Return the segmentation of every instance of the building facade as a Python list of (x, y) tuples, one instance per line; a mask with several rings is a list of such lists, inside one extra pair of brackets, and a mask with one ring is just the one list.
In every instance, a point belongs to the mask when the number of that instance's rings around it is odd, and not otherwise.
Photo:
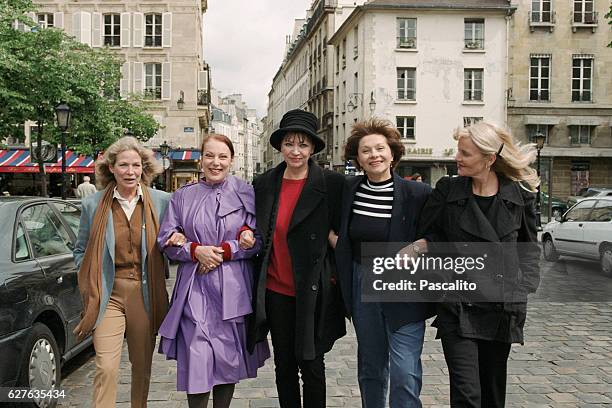
[(342, 169), (345, 165), (342, 155), (342, 148), (354, 123), (370, 116), (385, 118), (393, 122), (400, 132), (407, 151), (396, 171), (405, 177), (417, 172), (423, 175), (424, 181), (434, 184), (442, 175), (456, 173), (454, 161), (456, 142), (452, 139), (453, 129), (481, 119), (504, 125), (506, 117), (507, 62), (508, 58), (507, 34), (514, 9), (507, 0), (476, 1), (472, 0), (440, 1), (373, 0), (355, 9), (330, 40), (335, 49), (333, 84), (335, 117), (333, 163), (335, 168)]
[(234, 158), (231, 173), (250, 182), (255, 175), (263, 171), (259, 143), (262, 133), (262, 124), (254, 109), (249, 109), (244, 101), (241, 94), (234, 94), (222, 97), (218, 91), (212, 90), (212, 112), (211, 133), (217, 133), (229, 137), (234, 147)]
[(42, 25), (61, 28), (81, 42), (94, 47), (109, 47), (123, 60), (120, 90), (122, 97), (128, 98), (133, 94), (144, 99), (147, 111), (157, 120), (161, 127), (157, 135), (147, 142), (150, 147), (157, 148), (165, 141), (170, 147), (173, 166), (170, 172), (171, 188), (175, 188), (198, 176), (199, 162), (199, 149), (203, 135), (209, 131), (209, 69), (202, 59), (202, 16), (207, 8), (207, 0), (178, 0), (163, 3), (128, 0), (75, 2), (66, 0), (35, 0), (37, 11), (30, 16)]
[[(510, 85), (508, 97), (508, 121), (515, 137), (525, 142), (533, 141), (537, 134), (545, 135), (545, 144), (541, 151), (542, 160), (541, 164), (542, 190), (561, 199), (577, 194), (580, 189), (589, 186), (612, 186), (612, 172), (612, 50), (606, 46), (610, 41), (610, 30), (605, 17), (611, 2), (600, 0), (520, 0), (512, 25), (510, 48)], [(547, 215), (545, 202), (542, 214)]]
[[(334, 148), (333, 130), (334, 118), (332, 77), (333, 73), (333, 49), (328, 40), (355, 7), (365, 1), (331, 0), (314, 0), (307, 12), (306, 19), (295, 19), (293, 34), (286, 37), (287, 46), (285, 56), (273, 80), (269, 98), (266, 131), (268, 136), (279, 127), (283, 114), (289, 110), (298, 108), (312, 112), (319, 118), (318, 134), (326, 143), (326, 148), (314, 157), (320, 165), (331, 168)], [(280, 156), (268, 151), (265, 155), (266, 169), (279, 162)]]

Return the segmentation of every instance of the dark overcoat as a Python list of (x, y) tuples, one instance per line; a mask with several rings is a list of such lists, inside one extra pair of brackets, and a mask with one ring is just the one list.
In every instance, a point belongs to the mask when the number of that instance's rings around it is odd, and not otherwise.
[(522, 299), (522, 302), (447, 302), (438, 304), (437, 312), (438, 316), (434, 325), (438, 327), (438, 336), (453, 330), (465, 337), (514, 343), (523, 343), (523, 328), (526, 317), (526, 294), (535, 292), (539, 284), (539, 272), (538, 263), (540, 252), (537, 242), (537, 233), (535, 219), (535, 194), (525, 189), (521, 185), (498, 174), (499, 184), (498, 192), (486, 215), (482, 212), (472, 191), (472, 179), (468, 177), (445, 177), (439, 180), (422, 213), (418, 233), (431, 241), (436, 241), (454, 243), (488, 242), (502, 250), (501, 260), (492, 273), (491, 282), (495, 282), (506, 291), (517, 291), (512, 299)]
[[(402, 242), (411, 243), (415, 240), (417, 232), (417, 223), (423, 207), (431, 192), (430, 185), (406, 180), (394, 173), (394, 192), (391, 222), (387, 242)], [(346, 310), (350, 318), (352, 314), (353, 260), (352, 245), (348, 234), (354, 198), (360, 184), (365, 176), (357, 176), (347, 179), (344, 185), (340, 232), (336, 250), (336, 256), (337, 268)], [(409, 323), (425, 320), (434, 315), (434, 309), (432, 303), (406, 303), (382, 303), (381, 307), (389, 328), (394, 331)]]
[[(295, 207), (287, 234), (287, 240), (294, 276), (296, 307), (296, 339), (295, 350), (297, 358), (303, 360), (310, 360), (330, 350), (336, 340), (346, 334), (343, 304), (336, 277), (334, 254), (328, 243), (328, 235), (331, 228), (337, 232), (339, 228), (339, 213), (344, 175), (320, 168), (311, 158), (309, 165), (308, 176)], [(267, 275), (277, 214), (281, 183), (286, 166), (284, 162), (253, 180), (253, 185), (255, 189), (257, 228), (263, 239), (263, 247), (257, 258), (253, 304), (253, 312), (249, 319), (248, 342), (249, 351), (253, 349), (255, 343), (265, 340), (269, 329), (266, 321), (265, 298)]]

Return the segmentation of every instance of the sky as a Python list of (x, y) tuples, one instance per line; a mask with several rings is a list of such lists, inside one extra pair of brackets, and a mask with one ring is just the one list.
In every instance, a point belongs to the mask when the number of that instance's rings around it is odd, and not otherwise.
[(295, 18), (304, 18), (312, 0), (208, 0), (208, 8), (204, 16), (204, 58), (211, 68), (211, 76), (212, 86), (221, 91), (223, 95), (234, 93), (241, 93), (249, 108), (255, 108), (260, 117), (266, 116), (267, 110), (267, 95), (271, 88), (273, 78), (281, 64), (285, 47), (285, 36), (292, 33)]

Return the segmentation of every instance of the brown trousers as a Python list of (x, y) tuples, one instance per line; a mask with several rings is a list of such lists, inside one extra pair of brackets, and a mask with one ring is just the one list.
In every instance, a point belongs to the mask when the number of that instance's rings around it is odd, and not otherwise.
[(131, 408), (137, 408), (146, 407), (150, 380), (152, 359), (155, 343), (155, 337), (151, 332), (148, 315), (145, 309), (142, 296), (141, 281), (136, 279), (115, 278), (112, 293), (103, 318), (93, 334), (93, 341), (96, 354), (95, 358), (96, 370), (94, 381), (93, 407), (100, 408), (114, 407), (116, 402), (118, 377), (124, 334), (127, 338), (129, 360), (131, 364)]

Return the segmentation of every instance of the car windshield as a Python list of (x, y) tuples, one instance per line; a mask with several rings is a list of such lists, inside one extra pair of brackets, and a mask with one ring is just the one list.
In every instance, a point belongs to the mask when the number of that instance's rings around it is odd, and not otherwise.
[(583, 197), (591, 197), (595, 196), (600, 193), (598, 190), (589, 190), (582, 194)]

